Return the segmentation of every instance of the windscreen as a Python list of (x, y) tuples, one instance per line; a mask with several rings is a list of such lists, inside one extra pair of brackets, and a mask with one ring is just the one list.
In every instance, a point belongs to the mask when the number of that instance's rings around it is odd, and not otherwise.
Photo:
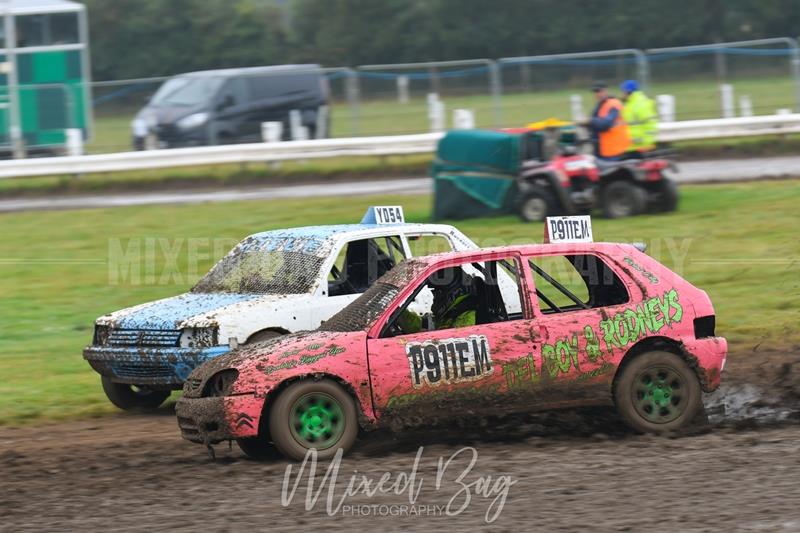
[(157, 106), (195, 106), (209, 101), (216, 93), (222, 84), (224, 80), (218, 77), (196, 77), (185, 76), (170, 79), (165, 82), (153, 97), (150, 103)]
[(237, 246), (208, 272), (193, 288), (192, 292), (199, 293), (287, 294), (302, 294), (310, 292), (318, 278), (324, 258), (317, 256), (309, 249), (304, 247), (304, 242), (299, 239), (292, 241), (248, 238)]
[(401, 262), (378, 280), (355, 300), (322, 324), (319, 329), (323, 331), (342, 332), (351, 332), (365, 330), (378, 320), (403, 288), (419, 276), (425, 269), (427, 265), (412, 259)]

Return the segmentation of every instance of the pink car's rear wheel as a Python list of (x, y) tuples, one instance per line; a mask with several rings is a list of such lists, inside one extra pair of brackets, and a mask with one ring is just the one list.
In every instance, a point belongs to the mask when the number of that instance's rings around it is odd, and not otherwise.
[(346, 452), (353, 444), (358, 433), (357, 410), (352, 397), (338, 384), (328, 379), (300, 381), (291, 385), (278, 396), (270, 411), (270, 432), (274, 445), (285, 455), (296, 460), (302, 460), (309, 449), (316, 449), (319, 458), (326, 459), (334, 456), (339, 447)]
[(615, 387), (615, 399), (619, 412), (631, 426), (640, 431), (658, 433), (680, 429), (689, 425), (702, 409), (701, 389), (698, 377), (682, 357), (669, 352), (653, 351), (638, 355), (632, 362), (624, 367)]

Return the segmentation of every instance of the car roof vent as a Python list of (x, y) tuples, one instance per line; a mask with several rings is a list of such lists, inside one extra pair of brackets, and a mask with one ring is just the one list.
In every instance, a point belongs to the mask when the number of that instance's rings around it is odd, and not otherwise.
[(645, 253), (647, 249), (647, 247), (646, 243), (642, 242), (635, 242), (631, 243), (631, 245), (638, 250), (643, 253)]

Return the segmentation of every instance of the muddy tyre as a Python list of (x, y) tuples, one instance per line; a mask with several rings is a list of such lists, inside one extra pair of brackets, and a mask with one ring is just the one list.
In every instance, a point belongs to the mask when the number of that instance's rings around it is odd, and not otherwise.
[(247, 340), (247, 344), (252, 344), (264, 342), (283, 336), (284, 334), (276, 331), (270, 330), (262, 330), (251, 335)]
[(647, 196), (646, 191), (634, 182), (626, 180), (622, 180), (613, 182), (605, 187), (602, 193), (602, 208), (604, 217), (612, 219), (622, 218), (636, 215), (642, 213), (646, 209)]
[(530, 185), (518, 204), (518, 212), (521, 219), (526, 222), (539, 222), (544, 221), (547, 216), (552, 216), (556, 214), (557, 206), (556, 200), (552, 193), (545, 188), (538, 185)]
[(658, 195), (658, 200), (653, 210), (656, 212), (669, 212), (677, 210), (679, 199), (679, 194), (677, 182), (673, 179), (663, 177), (658, 183), (658, 187), (656, 191)]
[(153, 410), (160, 406), (170, 395), (170, 390), (152, 390), (132, 385), (113, 382), (106, 377), (102, 377), (102, 387), (107, 397), (113, 405), (123, 410)]
[(624, 367), (615, 387), (614, 398), (619, 413), (628, 424), (638, 431), (648, 433), (662, 433), (676, 431), (686, 428), (693, 424), (702, 410), (701, 386), (697, 375), (680, 356), (669, 352), (653, 351), (641, 354)]
[(255, 437), (253, 438), (248, 438), (236, 439), (237, 444), (241, 451), (249, 458), (257, 461), (261, 461), (278, 458), (280, 454), (271, 442), (267, 439), (259, 437)]
[(272, 405), (269, 415), (269, 430), (275, 447), (288, 458), (299, 461), (304, 459), (309, 449), (316, 449), (319, 459), (326, 460), (332, 458), (341, 447), (344, 454), (351, 448), (358, 434), (357, 408), (353, 399), (340, 385), (329, 379), (321, 380), (305, 380), (294, 383), (281, 392)]

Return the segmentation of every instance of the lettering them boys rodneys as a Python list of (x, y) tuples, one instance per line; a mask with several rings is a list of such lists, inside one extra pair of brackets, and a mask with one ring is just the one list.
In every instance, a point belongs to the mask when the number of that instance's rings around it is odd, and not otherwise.
[(646, 336), (658, 334), (662, 329), (681, 322), (683, 315), (683, 308), (679, 301), (678, 291), (673, 288), (662, 295), (653, 297), (635, 306), (621, 310), (605, 319), (599, 321), (596, 327), (590, 324), (585, 325), (582, 332), (559, 338), (542, 345), (543, 374), (546, 370), (550, 377), (555, 377), (562, 373), (568, 373), (573, 367), (580, 372), (580, 354), (585, 353), (587, 362), (595, 362), (604, 353), (610, 353), (614, 350), (624, 349)]

